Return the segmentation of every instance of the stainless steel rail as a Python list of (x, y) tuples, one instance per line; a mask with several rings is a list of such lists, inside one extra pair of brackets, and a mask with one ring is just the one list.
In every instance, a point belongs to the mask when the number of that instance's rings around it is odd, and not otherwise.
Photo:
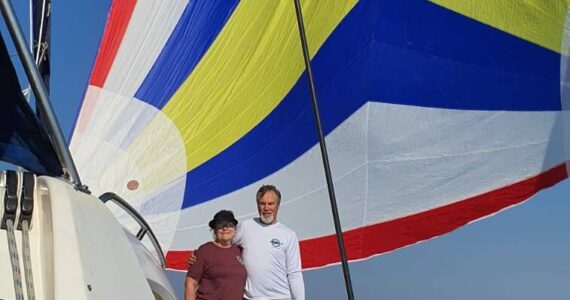
[(103, 194), (98, 198), (104, 203), (110, 201), (114, 203), (120, 207), (130, 215), (139, 225), (141, 227), (135, 236), (141, 241), (148, 232), (150, 241), (157, 252), (160, 260), (161, 266), (164, 269), (166, 266), (166, 262), (163, 251), (159, 244), (157, 239), (151, 228), (141, 215), (127, 202), (119, 196), (112, 192), (108, 192)]

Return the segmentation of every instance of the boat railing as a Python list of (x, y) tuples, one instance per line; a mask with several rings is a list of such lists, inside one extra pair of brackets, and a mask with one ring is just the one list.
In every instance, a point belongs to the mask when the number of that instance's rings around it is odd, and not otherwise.
[(155, 250), (160, 261), (161, 267), (164, 269), (166, 266), (166, 262), (163, 251), (156, 237), (148, 223), (145, 220), (129, 203), (116, 194), (111, 192), (107, 192), (98, 197), (103, 203), (112, 202), (121, 208), (125, 211), (139, 224), (140, 228), (136, 235), (137, 238), (140, 242), (145, 236), (148, 232), (149, 239)]

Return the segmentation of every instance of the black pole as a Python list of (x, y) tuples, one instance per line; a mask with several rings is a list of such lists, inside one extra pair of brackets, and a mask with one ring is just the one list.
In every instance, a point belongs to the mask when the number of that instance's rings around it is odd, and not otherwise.
[(330, 200), (334, 223), (341, 259), (343, 272), (348, 298), (349, 300), (353, 300), (354, 296), (344, 243), (342, 230), (339, 217), (334, 188), (324, 136), (321, 123), (317, 99), (310, 62), (310, 58), (303, 21), (301, 8), (299, 0), (294, 0), (298, 25), (306, 69), (306, 72), (310, 90), (313, 110), (319, 141), (322, 157), (329, 196)]

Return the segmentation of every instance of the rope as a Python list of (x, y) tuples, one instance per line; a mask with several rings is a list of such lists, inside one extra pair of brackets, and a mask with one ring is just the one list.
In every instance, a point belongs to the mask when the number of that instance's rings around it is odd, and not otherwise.
[(6, 221), (7, 227), (7, 232), (9, 251), (13, 275), (13, 279), (16, 297), (16, 300), (24, 300), (24, 297), (22, 285), (22, 279), (18, 254), (15, 235), (14, 230), (14, 225), (13, 220), (9, 219)]
[(32, 269), (30, 252), (29, 231), (29, 226), (27, 220), (22, 220), (22, 234), (23, 254), (24, 271), (26, 283), (26, 288), (28, 300), (35, 300), (35, 295), (33, 277)]

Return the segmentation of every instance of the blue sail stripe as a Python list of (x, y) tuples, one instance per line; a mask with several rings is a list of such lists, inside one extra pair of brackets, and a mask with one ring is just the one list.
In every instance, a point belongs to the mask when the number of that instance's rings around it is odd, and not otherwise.
[(136, 93), (135, 97), (160, 109), (165, 105), (191, 73), (208, 49), (224, 26), (238, 4), (239, 0), (209, 1), (197, 1), (191, 0), (185, 9), (180, 19), (152, 68)]
[[(430, 3), (419, 1), (365, 1), (357, 5), (329, 37), (312, 62), (325, 133), (329, 133), (365, 103), (371, 101), (429, 107), (477, 110), (539, 111), (560, 111), (559, 70), (559, 54), (467, 18)], [(293, 88), (272, 113), (241, 139), (215, 157), (188, 173), (183, 208), (201, 203), (244, 187), (269, 175), (289, 164), (317, 143), (306, 78), (302, 75)], [(372, 37), (370, 28), (377, 29)]]

